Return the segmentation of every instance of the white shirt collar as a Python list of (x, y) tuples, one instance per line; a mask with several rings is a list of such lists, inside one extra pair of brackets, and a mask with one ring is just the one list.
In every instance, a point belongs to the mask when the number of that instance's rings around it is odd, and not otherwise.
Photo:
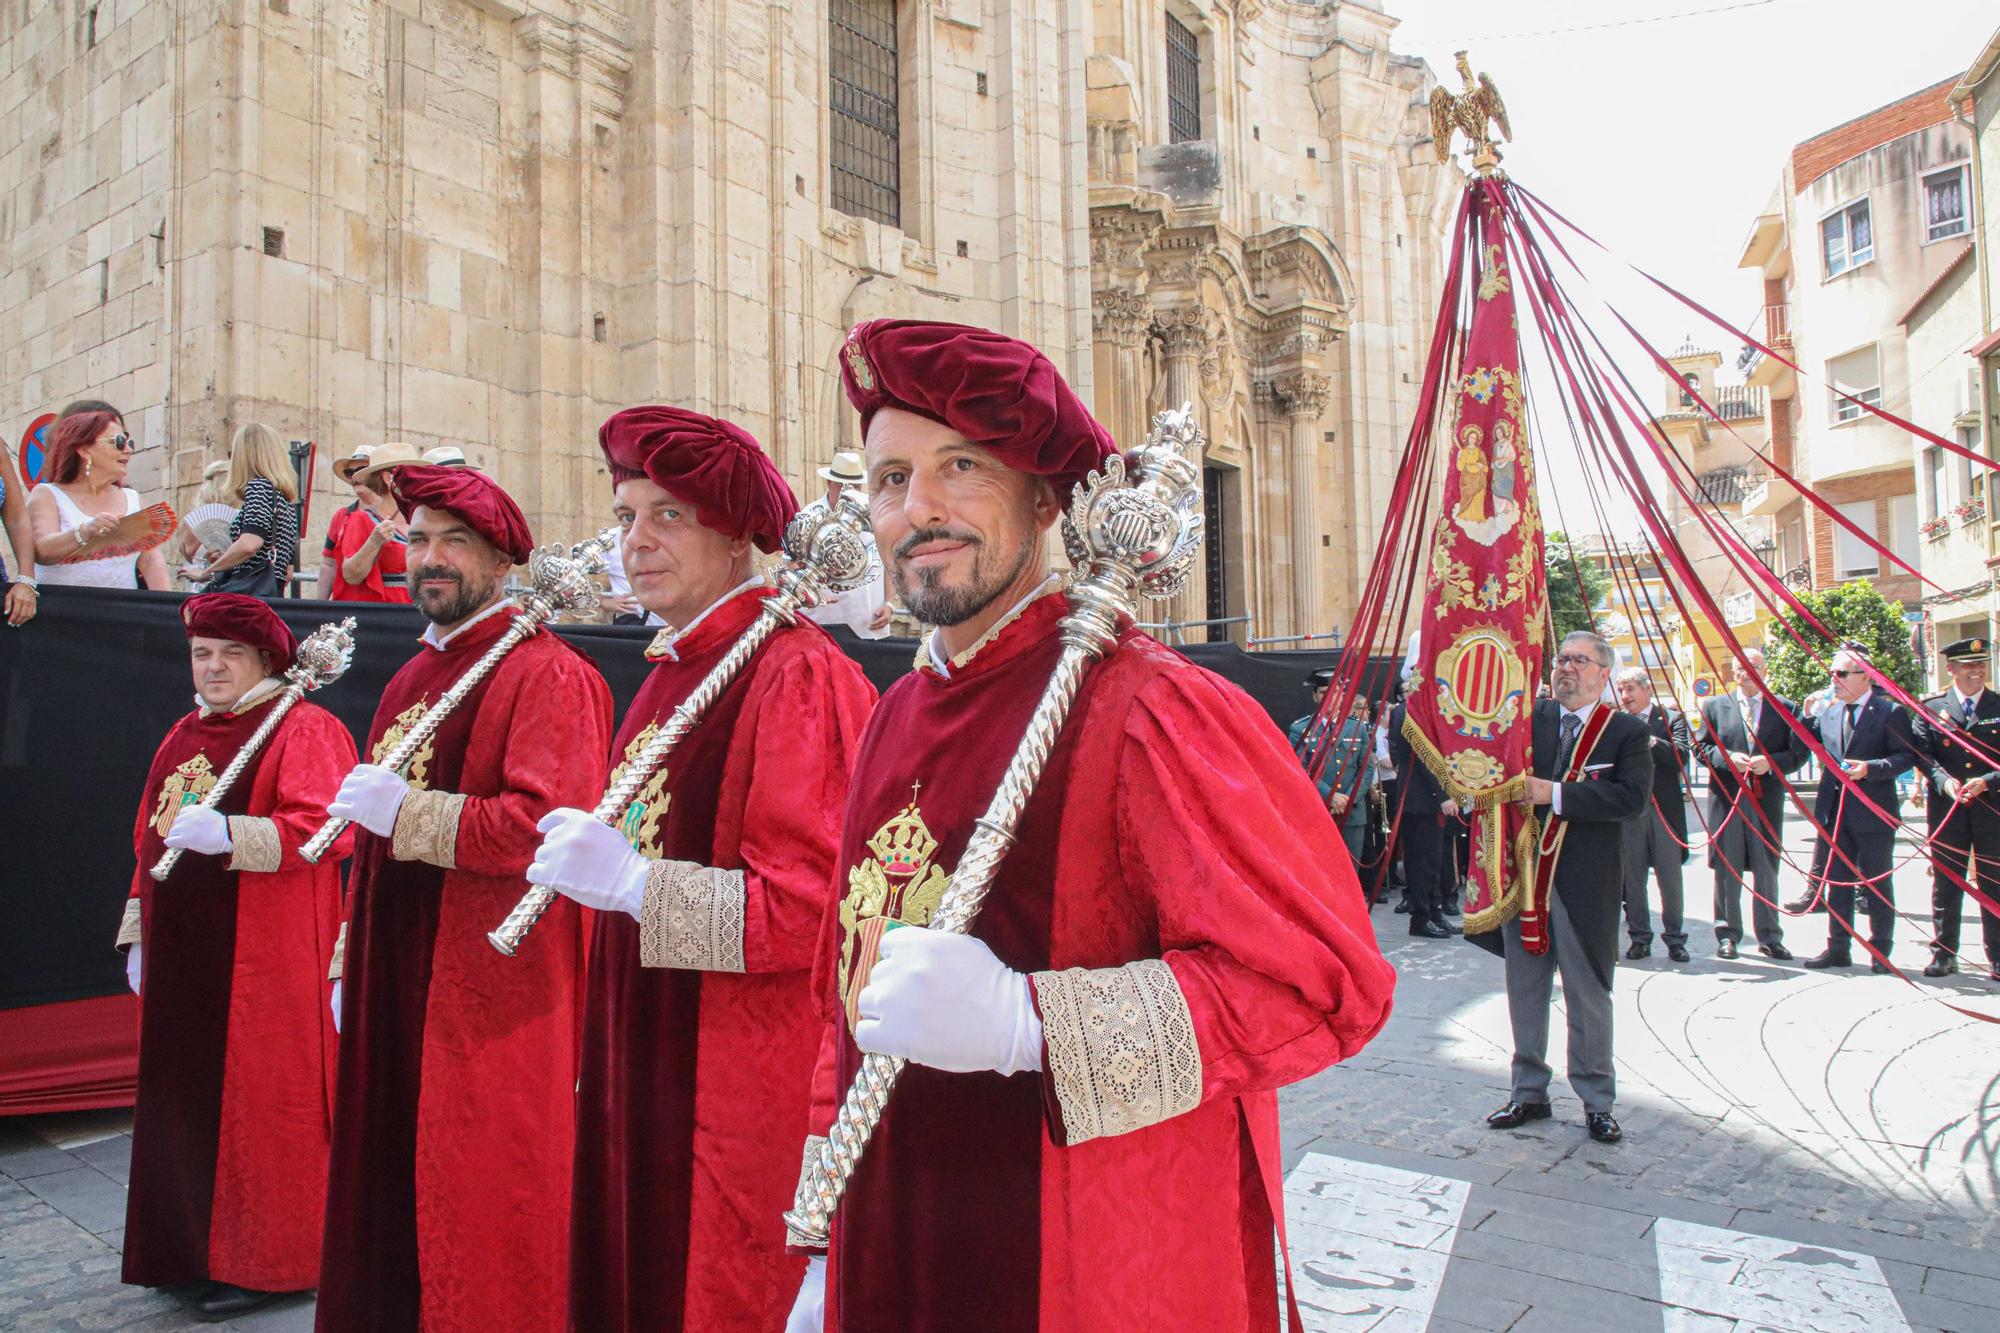
[(1951, 689), (1954, 700), (1961, 712), (1967, 702), (1972, 702), (1976, 708), (1979, 699), (1984, 692), (1983, 688), (1979, 693), (1969, 696), (1961, 693), (1955, 684)]
[(251, 687), (232, 704), (224, 708), (213, 708), (196, 695), (195, 702), (200, 716), (204, 718), (222, 714), (240, 714), (283, 688), (286, 682), (280, 677), (267, 676)]
[(1558, 703), (1562, 716), (1575, 716), (1580, 723), (1587, 722), (1595, 708), (1598, 707), (1598, 702), (1594, 700), (1577, 709), (1571, 709)]
[(675, 661), (679, 660), (676, 645), (688, 635), (717, 609), (746, 591), (766, 583), (765, 576), (758, 574), (746, 579), (715, 600), (684, 627), (663, 629), (648, 645), (647, 652), (649, 656), (663, 656)]
[(468, 618), (450, 631), (441, 635), (435, 623), (427, 625), (421, 638), (423, 643), (440, 651), (444, 650), (450, 641), (482, 621), (496, 614), (519, 609), (512, 597), (504, 597)]
[(924, 648), (929, 654), (931, 665), (944, 678), (950, 678), (952, 667), (966, 665), (979, 650), (991, 642), (1034, 601), (1060, 587), (1059, 577), (1052, 573), (1021, 599), (970, 647), (955, 656), (947, 658), (940, 643), (937, 629), (931, 630), (924, 639)]

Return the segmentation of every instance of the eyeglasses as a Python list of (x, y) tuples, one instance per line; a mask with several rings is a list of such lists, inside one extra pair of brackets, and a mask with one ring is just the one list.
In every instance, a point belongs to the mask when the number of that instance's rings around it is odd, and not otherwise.
[(109, 441), (110, 445), (117, 451), (121, 453), (136, 453), (138, 449), (136, 442), (128, 435), (122, 433), (112, 437)]
[(1853, 676), (1863, 676), (1867, 674), (1864, 670), (1858, 669), (1842, 669), (1838, 670), (1834, 670), (1830, 673), (1833, 678), (1845, 678)]
[(1581, 669), (1587, 666), (1601, 665), (1593, 655), (1558, 654), (1553, 661), (1557, 667), (1566, 666), (1577, 669)]

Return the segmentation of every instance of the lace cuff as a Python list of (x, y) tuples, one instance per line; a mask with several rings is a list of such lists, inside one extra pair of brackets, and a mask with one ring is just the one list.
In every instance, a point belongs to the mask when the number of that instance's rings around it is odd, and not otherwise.
[(1045, 1046), (1044, 1073), (1055, 1137), (1067, 1146), (1145, 1128), (1193, 1109), (1201, 1101), (1202, 1067), (1190, 1011), (1169, 965), (1154, 958), (1111, 969), (1073, 969), (1032, 974), (1034, 991), (1043, 1020)]
[(344, 953), (348, 924), (343, 921), (339, 929), (328, 973), (328, 981), (343, 979), (344, 971)]
[(229, 816), (226, 822), (234, 851), (226, 868), (236, 872), (270, 873), (278, 870), (282, 861), (282, 847), (275, 823), (269, 818), (249, 816)]
[(742, 870), (722, 870), (677, 860), (655, 860), (651, 864), (640, 913), (640, 959), (642, 966), (736, 973), (744, 973), (745, 881)]
[(391, 857), (404, 861), (421, 861), (445, 869), (456, 868), (455, 854), (459, 820), (466, 796), (460, 793), (412, 789), (398, 811), (392, 832)]
[(133, 897), (126, 900), (123, 917), (113, 947), (121, 949), (140, 944), (142, 939), (142, 911), (140, 899)]

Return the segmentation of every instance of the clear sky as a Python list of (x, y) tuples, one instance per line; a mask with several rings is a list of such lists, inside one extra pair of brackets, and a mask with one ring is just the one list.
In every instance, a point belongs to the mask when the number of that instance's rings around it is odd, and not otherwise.
[[(1475, 71), (1489, 73), (1502, 94), (1518, 144), (1503, 149), (1510, 174), (1626, 259), (1644, 267), (1743, 328), (1762, 307), (1757, 277), (1734, 266), (1751, 222), (1769, 198), (1793, 144), (1966, 69), (2000, 22), (2000, 4), (1990, 0), (1521, 0), (1504, 6), (1470, 0), (1382, 0), (1403, 21), (1392, 40), (1397, 49), (1424, 56), (1450, 88), (1458, 90), (1453, 52), (1466, 48)], [(1648, 300), (1606, 274), (1601, 283), (1661, 350), (1672, 351), (1691, 333), (1732, 365), (1737, 347), (1664, 299)], [(1543, 452), (1544, 472), (1567, 502), (1575, 483), (1558, 448)], [(1658, 373), (1649, 370), (1641, 389), (1651, 395)], [(1597, 324), (1608, 343), (1617, 330)]]

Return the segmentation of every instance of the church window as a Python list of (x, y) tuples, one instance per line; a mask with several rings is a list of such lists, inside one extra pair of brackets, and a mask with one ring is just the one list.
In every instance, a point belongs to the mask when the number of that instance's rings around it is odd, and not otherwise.
[(1169, 142), (1173, 144), (1201, 139), (1201, 81), (1198, 43), (1194, 32), (1169, 13), (1165, 16), (1166, 38)]
[(833, 204), (840, 211), (892, 226), (900, 225), (899, 59), (896, 8), (893, 0), (830, 0), (831, 187)]

